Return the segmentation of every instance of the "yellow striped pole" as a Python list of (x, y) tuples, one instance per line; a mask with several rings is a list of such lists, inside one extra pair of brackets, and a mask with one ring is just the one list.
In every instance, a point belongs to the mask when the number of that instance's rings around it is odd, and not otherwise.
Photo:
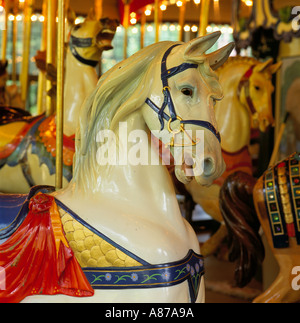
[(64, 59), (65, 37), (65, 0), (58, 0), (58, 26), (57, 49), (57, 94), (56, 131), (56, 189), (61, 189), (63, 185), (63, 131), (64, 109)]

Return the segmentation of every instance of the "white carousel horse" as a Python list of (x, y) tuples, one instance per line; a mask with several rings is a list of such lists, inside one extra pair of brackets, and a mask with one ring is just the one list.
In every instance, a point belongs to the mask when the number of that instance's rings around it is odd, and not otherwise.
[[(0, 191), (7, 193), (28, 193), (31, 186), (45, 184), (54, 185), (55, 181), (56, 122), (55, 115), (47, 118), (43, 115), (32, 118), (27, 117), (22, 120), (18, 117), (15, 123), (12, 117), (8, 123), (5, 115), (0, 115)], [(64, 121), (64, 186), (72, 179), (72, 168), (75, 145), (74, 139), (78, 121), (80, 108), (85, 99), (91, 94), (98, 81), (98, 77), (95, 68), (99, 61), (103, 51), (112, 48), (111, 43), (117, 27), (117, 21), (108, 19), (96, 20), (91, 14), (83, 24), (77, 25), (72, 29), (66, 61)]]
[[(213, 105), (215, 100), (221, 99), (222, 91), (214, 70), (226, 61), (233, 48), (233, 43), (209, 55), (204, 54), (217, 40), (221, 35), (217, 32), (186, 43), (162, 42), (149, 46), (117, 65), (101, 77), (96, 89), (82, 108), (77, 136), (73, 179), (66, 188), (54, 193), (34, 196), (29, 203), (29, 212), (23, 223), (19, 225), (19, 218), (2, 230), (2, 238), (7, 239), (0, 247), (1, 256), (0, 265), (9, 271), (18, 269), (3, 263), (13, 254), (17, 257), (17, 266), (21, 265), (25, 274), (27, 261), (30, 273), (25, 289), (32, 296), (25, 298), (25, 302), (149, 302), (179, 302), (204, 301), (203, 261), (199, 254), (199, 244), (195, 233), (181, 215), (173, 184), (166, 168), (161, 162), (156, 164), (152, 159), (157, 160), (158, 154), (151, 144), (150, 133), (169, 147), (176, 161), (176, 174), (179, 180), (185, 182), (189, 176), (195, 177), (200, 185), (209, 185), (224, 172), (224, 162), (221, 154), (220, 137), (215, 125)], [(56, 270), (63, 276), (68, 274), (70, 269), (61, 270), (73, 263), (72, 280), (67, 280), (68, 289), (64, 289), (65, 294), (74, 296), (90, 292), (79, 289), (80, 280), (75, 278), (74, 271), (78, 271), (78, 262), (93, 290), (91, 297), (78, 298), (62, 295), (61, 286), (56, 284), (53, 292), (56, 296), (40, 295), (46, 293), (50, 279), (26, 256), (27, 250), (16, 241), (19, 234), (26, 246), (31, 244), (32, 234), (45, 235), (43, 230), (30, 230), (30, 219), (37, 221), (40, 213), (43, 224), (49, 216), (55, 225), (53, 243), (58, 249), (50, 255), (60, 255), (54, 261), (67, 258)], [(0, 293), (0, 300), (5, 301), (17, 295), (12, 282), (7, 281), (8, 288), (13, 288), (14, 296), (7, 290)], [(51, 260), (39, 259), (32, 250), (32, 256), (43, 266), (51, 267)], [(115, 140), (107, 142), (105, 132), (112, 134)], [(116, 143), (116, 155), (108, 155), (113, 149), (112, 143)], [(28, 205), (27, 201), (20, 212), (20, 217)], [(41, 280), (46, 282), (36, 287)], [(22, 289), (19, 278), (17, 285)], [(3, 195), (3, 202), (9, 198)], [(18, 226), (17, 230), (13, 231), (13, 226)], [(52, 248), (48, 244), (46, 252)], [(72, 289), (71, 283), (78, 287)], [(59, 278), (60, 285), (65, 283)]]
[(299, 303), (300, 299), (299, 285), (300, 241), (300, 153), (296, 153), (267, 170), (263, 176), (257, 181), (247, 173), (239, 172), (230, 175), (225, 182), (220, 194), (220, 206), (227, 226), (230, 245), (230, 260), (236, 263), (235, 278), (237, 286), (244, 287), (255, 277), (257, 270), (264, 260), (264, 248), (259, 231), (261, 225), (271, 250), (280, 268), (278, 275), (272, 284), (260, 295), (254, 299), (254, 303)]
[(216, 71), (219, 77), (220, 83), (224, 90), (224, 97), (222, 101), (218, 102), (215, 107), (216, 120), (219, 127), (222, 140), (221, 144), (223, 157), (226, 164), (226, 171), (210, 188), (200, 187), (194, 180), (185, 187), (191, 195), (195, 203), (199, 204), (204, 210), (208, 214), (221, 224), (219, 229), (202, 247), (202, 252), (204, 256), (209, 256), (217, 251), (227, 234), (226, 229), (219, 207), (219, 193), (222, 185), (227, 176), (237, 171), (243, 171), (249, 174), (253, 174), (251, 154), (250, 155), (251, 132), (259, 128), (262, 132), (266, 131), (267, 127), (274, 123), (272, 105), (272, 94), (274, 89), (272, 83), (272, 74), (276, 73), (282, 63), (272, 64), (272, 59), (262, 63), (255, 59), (247, 57), (232, 57), (220, 68)]

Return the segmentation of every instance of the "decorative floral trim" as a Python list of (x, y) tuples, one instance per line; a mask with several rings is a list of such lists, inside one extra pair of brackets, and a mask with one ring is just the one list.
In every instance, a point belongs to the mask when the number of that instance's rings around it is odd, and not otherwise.
[(192, 251), (190, 251), (187, 257), (182, 261), (170, 264), (127, 268), (82, 268), (93, 289), (113, 289), (136, 288), (148, 288), (165, 287), (179, 284), (187, 280), (189, 283), (192, 301), (196, 300), (200, 286), (201, 278), (204, 274), (204, 262), (203, 258)]

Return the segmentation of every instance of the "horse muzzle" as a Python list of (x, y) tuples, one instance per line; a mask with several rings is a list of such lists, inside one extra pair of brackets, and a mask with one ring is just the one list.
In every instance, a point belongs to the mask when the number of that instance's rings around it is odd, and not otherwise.
[(261, 132), (265, 133), (269, 126), (270, 126), (274, 127), (275, 121), (273, 117), (269, 115), (267, 115), (256, 113), (252, 118), (252, 128), (256, 129), (258, 128)]

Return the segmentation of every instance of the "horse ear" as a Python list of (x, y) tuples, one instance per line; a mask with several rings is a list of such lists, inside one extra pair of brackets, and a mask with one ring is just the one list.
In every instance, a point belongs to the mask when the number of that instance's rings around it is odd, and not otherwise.
[(209, 49), (214, 45), (221, 35), (221, 32), (218, 31), (192, 40), (188, 43), (187, 42), (186, 47), (184, 55), (185, 60), (187, 60), (200, 57)]
[(281, 68), (282, 64), (282, 62), (277, 62), (279, 63), (274, 64), (271, 66), (269, 68), (270, 73), (273, 74), (277, 73), (277, 71)]
[(254, 72), (260, 73), (264, 71), (268, 68), (273, 64), (273, 59), (271, 58), (265, 62), (257, 64), (254, 69)]
[(76, 14), (74, 10), (73, 10), (69, 7), (67, 11), (67, 15), (66, 15), (68, 23), (73, 26), (74, 24), (75, 26)]
[(210, 67), (214, 70), (218, 69), (221, 66), (227, 61), (231, 53), (235, 47), (235, 44), (232, 42), (220, 49), (212, 53), (207, 55)]
[(90, 20), (97, 20), (96, 17), (95, 9), (93, 8), (91, 8), (88, 15), (86, 19), (87, 21)]

